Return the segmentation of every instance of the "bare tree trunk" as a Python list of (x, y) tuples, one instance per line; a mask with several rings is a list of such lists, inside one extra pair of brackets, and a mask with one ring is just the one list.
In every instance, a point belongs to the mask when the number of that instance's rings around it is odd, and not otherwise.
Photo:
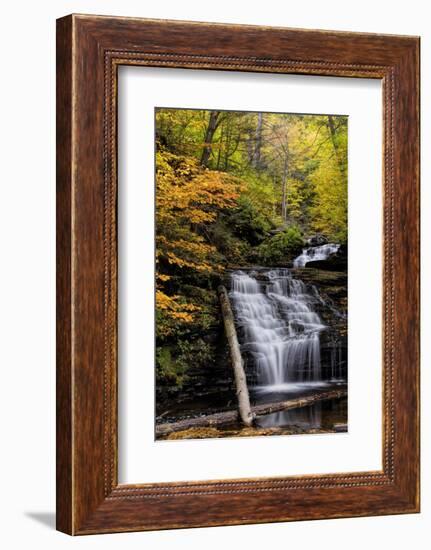
[(345, 164), (340, 157), (340, 153), (338, 145), (336, 139), (336, 130), (333, 118), (331, 115), (328, 115), (328, 126), (330, 133), (333, 146), (335, 154), (340, 170), (343, 175), (345, 175), (345, 172), (346, 168)]
[(224, 156), (224, 165), (223, 167), (224, 171), (227, 171), (229, 162), (229, 153), (231, 142), (231, 136), (232, 130), (230, 125), (227, 125), (226, 132), (226, 138)]
[(220, 134), (219, 145), (217, 154), (217, 158), (216, 169), (219, 170), (220, 166), (221, 158), (221, 154), (224, 138), (224, 126), (223, 124), (221, 125)]
[(214, 135), (220, 121), (219, 119), (220, 111), (211, 111), (209, 122), (206, 131), (204, 141), (204, 146), (201, 158), (201, 163), (203, 166), (207, 166), (211, 153), (211, 146)]
[(252, 164), (255, 168), (259, 168), (261, 164), (261, 156), (262, 136), (263, 114), (259, 111), (257, 125), (255, 133), (255, 144), (253, 157)]
[(225, 330), (229, 345), (232, 364), (234, 371), (237, 399), (238, 397), (238, 405), (239, 415), (244, 425), (249, 426), (253, 424), (254, 416), (251, 411), (247, 382), (235, 327), (233, 315), (227, 291), (224, 286), (219, 286), (218, 291)]
[(286, 153), (285, 158), (283, 171), (282, 182), (282, 216), (283, 222), (287, 222), (287, 188), (288, 166), (288, 158)]

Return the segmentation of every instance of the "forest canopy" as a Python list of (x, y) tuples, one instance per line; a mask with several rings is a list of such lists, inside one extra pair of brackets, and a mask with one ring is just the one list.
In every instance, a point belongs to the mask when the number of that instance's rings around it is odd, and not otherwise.
[(157, 373), (159, 383), (180, 385), (186, 378), (187, 364), (201, 361), (207, 365), (211, 362), (211, 345), (197, 336), (218, 322), (216, 290), (226, 268), (255, 265), (286, 265), (301, 249), (308, 237), (319, 234), (334, 242), (343, 243), (347, 242), (347, 116), (309, 115), (211, 110), (157, 108), (156, 113), (156, 257)]

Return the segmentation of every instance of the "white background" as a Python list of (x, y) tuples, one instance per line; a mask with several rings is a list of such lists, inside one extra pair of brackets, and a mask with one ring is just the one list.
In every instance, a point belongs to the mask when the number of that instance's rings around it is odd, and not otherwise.
[[(2, 41), (2, 84), (0, 90), (1, 156), (1, 283), (0, 287), (2, 370), (1, 399), (1, 543), (4, 548), (41, 548), (45, 549), (82, 548), (184, 548), (188, 550), (239, 546), (253, 550), (271, 546), (352, 550), (378, 546), (393, 549), (428, 548), (431, 518), (430, 385), (431, 341), (427, 336), (431, 329), (430, 284), (431, 210), (430, 167), (425, 154), (431, 150), (430, 77), (431, 53), (428, 2), (384, 0), (380, 2), (365, 0), (360, 2), (305, 0), (301, 2), (258, 2), (222, 0), (216, 2), (160, 0), (148, 3), (131, 0), (24, 2), (18, 0), (3, 5), (0, 37)], [(55, 155), (55, 18), (73, 11), (77, 12), (291, 26), (296, 27), (411, 34), (422, 35), (422, 131), (423, 160), (422, 174), (423, 308), (422, 384), (423, 390), (423, 444), (422, 515), (382, 517), (147, 533), (97, 536), (73, 539), (54, 531), (54, 389), (55, 375), (54, 333)]]
[[(380, 470), (382, 466), (381, 404), (382, 264), (382, 89), (380, 80), (221, 72), (217, 71), (192, 71), (136, 67), (121, 67), (119, 75), (119, 416), (119, 480), (125, 483), (243, 478), (321, 473)], [(154, 261), (153, 240), (148, 238), (154, 234), (154, 106), (174, 106), (215, 109), (275, 111), (280, 112), (348, 114), (349, 222), (349, 390), (348, 434), (285, 437), (210, 439), (195, 441), (154, 441)], [(363, 395), (367, 395), (367, 407), (363, 402)], [(367, 243), (365, 261), (363, 242)], [(367, 212), (367, 224), (362, 222)]]

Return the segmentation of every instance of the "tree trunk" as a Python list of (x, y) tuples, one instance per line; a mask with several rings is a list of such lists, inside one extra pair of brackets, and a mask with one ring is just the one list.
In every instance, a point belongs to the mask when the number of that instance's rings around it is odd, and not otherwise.
[(346, 168), (345, 164), (340, 157), (340, 153), (338, 145), (336, 139), (336, 131), (334, 121), (332, 116), (328, 114), (328, 125), (334, 150), (338, 165), (343, 176), (345, 175)]
[(231, 125), (227, 125), (226, 132), (226, 137), (224, 153), (224, 163), (223, 170), (226, 171), (228, 170), (229, 158), (229, 153), (231, 141), (231, 136), (232, 130), (230, 126)]
[(261, 155), (262, 137), (263, 115), (260, 111), (258, 117), (257, 125), (255, 133), (255, 144), (252, 165), (256, 168), (260, 168), (261, 164)]
[[(312, 405), (317, 402), (342, 398), (347, 396), (347, 389), (338, 389), (336, 390), (322, 391), (306, 396), (275, 403), (271, 403), (253, 406), (251, 410), (257, 417), (277, 412), (299, 408)], [(171, 433), (189, 429), (189, 428), (206, 427), (221, 425), (238, 421), (238, 411), (231, 410), (193, 418), (188, 418), (175, 422), (160, 424), (156, 425), (156, 436), (163, 436)]]
[(288, 162), (287, 153), (285, 157), (284, 166), (282, 180), (282, 216), (283, 222), (287, 222), (287, 188), (288, 166)]
[(201, 165), (208, 166), (209, 159), (211, 154), (211, 146), (214, 135), (220, 121), (219, 122), (220, 111), (211, 111), (209, 122), (206, 131), (204, 141), (204, 146), (201, 158)]
[(234, 372), (239, 413), (241, 420), (246, 426), (250, 426), (253, 422), (254, 416), (251, 411), (247, 382), (235, 327), (233, 315), (227, 291), (224, 286), (219, 286), (218, 291), (219, 297), (226, 335), (229, 343), (231, 359)]
[(221, 161), (221, 155), (224, 139), (224, 126), (222, 123), (220, 131), (219, 145), (218, 148), (217, 157), (216, 170), (219, 170)]

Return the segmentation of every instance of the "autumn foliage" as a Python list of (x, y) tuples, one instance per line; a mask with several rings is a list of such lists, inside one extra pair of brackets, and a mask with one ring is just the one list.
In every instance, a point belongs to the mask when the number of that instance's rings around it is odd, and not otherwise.
[(343, 244), (347, 239), (347, 117), (343, 116), (214, 111), (164, 108), (156, 110), (156, 285), (157, 369), (158, 383), (179, 386), (186, 380), (188, 364), (199, 364), (209, 369), (215, 357), (210, 339), (202, 336), (218, 330), (220, 324), (216, 291), (227, 268), (254, 265), (286, 265), (301, 248), (306, 237), (317, 233)]
[(220, 212), (234, 207), (241, 191), (242, 186), (239, 179), (228, 174), (203, 168), (196, 159), (175, 155), (165, 150), (159, 149), (157, 153), (156, 172), (157, 189), (156, 198), (157, 225), (156, 238), (156, 255), (157, 277), (156, 306), (158, 310), (169, 317), (187, 323), (193, 322), (194, 314), (203, 308), (190, 302), (183, 296), (175, 294), (169, 295), (166, 289), (173, 277), (187, 271), (205, 274), (222, 273), (223, 267), (218, 261), (217, 248), (209, 242), (205, 235), (205, 228), (216, 221)]

